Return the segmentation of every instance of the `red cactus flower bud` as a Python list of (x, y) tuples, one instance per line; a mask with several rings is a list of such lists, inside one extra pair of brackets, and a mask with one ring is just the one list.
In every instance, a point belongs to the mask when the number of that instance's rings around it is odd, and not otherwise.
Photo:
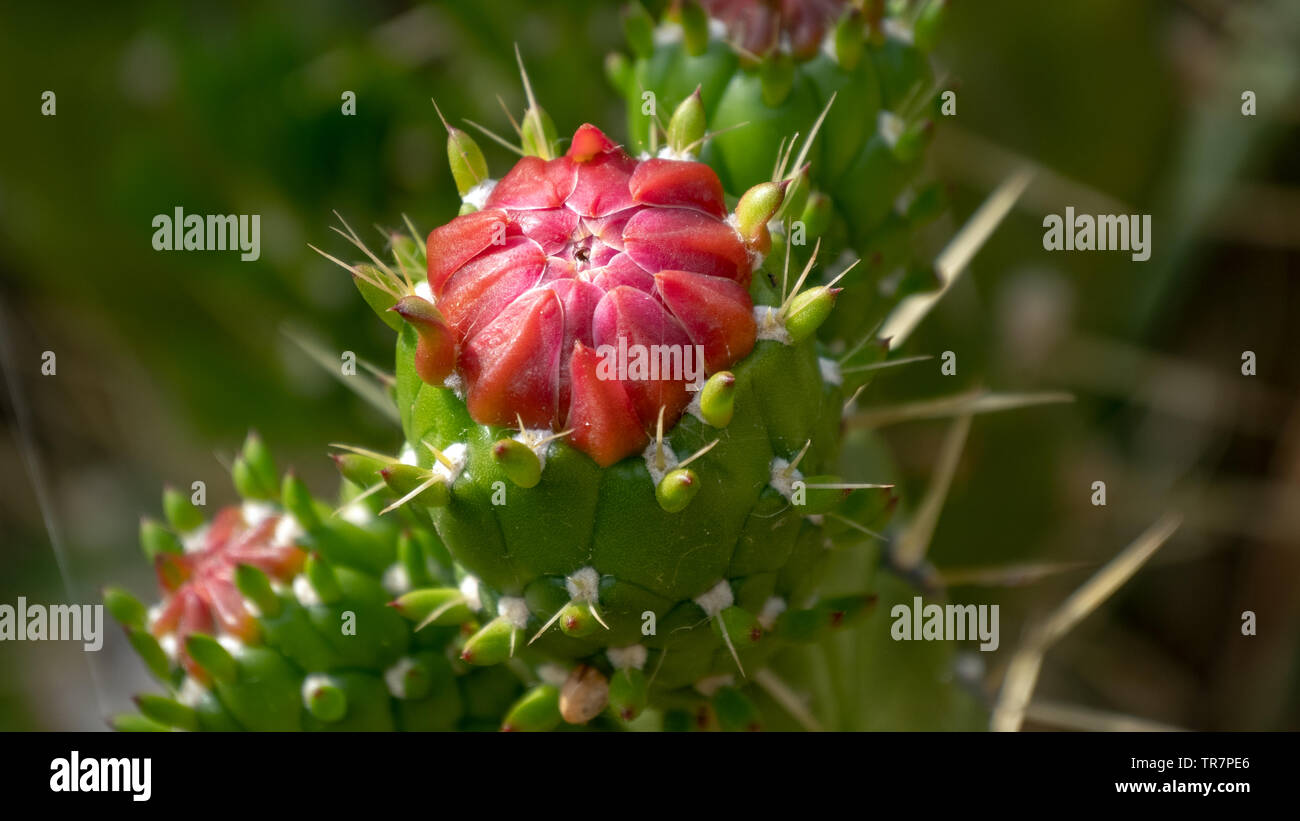
[[(158, 638), (174, 633), (183, 665), (195, 678), (206, 679), (202, 669), (187, 657), (183, 649), (190, 633), (215, 634), (216, 628), (247, 642), (257, 636), (257, 622), (247, 609), (234, 579), (238, 565), (252, 565), (276, 580), (288, 581), (300, 570), (306, 555), (300, 548), (276, 538), (280, 517), (271, 514), (250, 527), (239, 507), (227, 507), (217, 515), (204, 535), (200, 550), (183, 554), (160, 554), (155, 562), (167, 562), (167, 567), (158, 566), (161, 585), (169, 595), (149, 629)], [(179, 584), (172, 584), (172, 571), (179, 571)]]
[(713, 18), (723, 21), (731, 38), (747, 52), (761, 56), (768, 54), (785, 42), (796, 59), (806, 59), (816, 54), (827, 32), (848, 4), (843, 0), (702, 0), (702, 4)]
[(526, 156), (495, 186), (482, 211), (462, 216), (429, 234), (429, 286), (459, 351), (455, 369), (464, 380), (466, 407), (479, 423), (572, 429), (572, 443), (605, 466), (643, 448), (662, 408), (667, 425), (676, 422), (689, 402), (689, 374), (661, 368), (652, 378), (608, 377), (600, 367), (602, 350), (672, 350), (675, 358), (702, 350), (706, 374), (725, 369), (750, 352), (756, 335), (748, 289), (753, 263), (748, 248), (728, 221), (720, 180), (706, 164), (682, 160), (632, 158), (594, 126), (584, 125), (576, 132), (566, 155), (549, 161)]

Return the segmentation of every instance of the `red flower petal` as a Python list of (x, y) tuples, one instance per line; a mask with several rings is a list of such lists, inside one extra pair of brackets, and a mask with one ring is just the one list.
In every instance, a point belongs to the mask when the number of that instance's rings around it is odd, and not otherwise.
[(661, 271), (655, 275), (657, 290), (664, 303), (685, 328), (693, 343), (704, 347), (707, 372), (712, 373), (726, 368), (748, 355), (755, 345), (756, 325), (752, 311), (752, 302), (746, 290), (734, 281), (682, 271)]
[(573, 262), (564, 258), (555, 256), (548, 256), (546, 262), (546, 268), (538, 284), (540, 285), (561, 280), (574, 278), (577, 274), (577, 270)]
[(580, 343), (574, 348), (569, 365), (572, 382), (572, 400), (566, 425), (572, 429), (570, 440), (574, 446), (586, 453), (601, 467), (607, 467), (643, 448), (648, 441), (648, 437), (622, 384), (617, 380), (605, 380), (598, 377), (599, 357), (593, 349)]
[(205, 551), (215, 551), (224, 548), (229, 542), (233, 538), (246, 527), (240, 508), (231, 506), (223, 509), (216, 514), (209, 526), (205, 538)]
[(172, 595), (165, 603), (151, 625), (151, 632), (156, 636), (160, 637), (175, 630), (179, 624), (185, 604), (185, 595)]
[(572, 194), (565, 201), (566, 207), (584, 217), (603, 217), (636, 205), (629, 191), (629, 182), (637, 165), (636, 161), (621, 151), (600, 154), (577, 166), (577, 183)]
[(242, 595), (227, 574), (226, 578), (214, 578), (201, 583), (201, 594), (210, 605), (218, 622), (223, 630), (247, 642), (257, 637), (259, 631), (256, 621), (246, 609)]
[(606, 266), (617, 256), (621, 255), (622, 252), (606, 244), (597, 242), (593, 246), (589, 254), (589, 264), (591, 268), (597, 268)]
[(566, 156), (576, 163), (585, 163), (599, 155), (617, 150), (617, 145), (611, 140), (596, 126), (586, 123), (579, 127), (575, 133)]
[(696, 209), (721, 219), (727, 215), (722, 186), (717, 175), (708, 165), (698, 162), (661, 159), (650, 159), (640, 163), (632, 175), (629, 185), (631, 195), (637, 202), (652, 205), (688, 207)]
[(522, 210), (511, 212), (511, 218), (524, 234), (538, 243), (547, 255), (557, 254), (567, 247), (571, 237), (579, 222), (579, 217), (571, 211), (565, 208)]
[(725, 21), (732, 39), (747, 52), (762, 56), (777, 44), (777, 29), (776, 10), (767, 3), (750, 0), (703, 0), (711, 17)]
[(273, 546), (271, 542), (280, 519), (273, 516), (265, 519), (255, 528), (244, 534), (237, 543), (231, 546), (227, 552), (228, 564), (248, 564), (254, 566), (273, 578), (283, 580), (290, 578), (298, 573), (305, 561), (306, 552), (293, 545)]
[(734, 280), (747, 288), (751, 271), (748, 253), (737, 234), (729, 225), (696, 211), (677, 208), (650, 208), (637, 213), (629, 222), (624, 232), (625, 250), (637, 264), (648, 271), (685, 270)]
[(447, 279), (465, 264), (491, 246), (496, 238), (504, 238), (508, 232), (508, 218), (506, 212), (499, 210), (484, 210), (460, 216), (431, 232), (427, 240), (427, 271), (429, 284), (435, 296), (440, 295)]
[(626, 253), (620, 253), (613, 257), (605, 267), (592, 278), (592, 283), (605, 292), (620, 286), (627, 286), (646, 293), (652, 293), (654, 286), (654, 279), (652, 275), (634, 263)]
[(486, 202), (486, 208), (535, 209), (548, 209), (560, 207), (573, 191), (576, 180), (576, 171), (573, 161), (563, 157), (548, 161), (532, 156), (525, 156), (494, 187)]
[[(612, 346), (622, 356), (621, 338), (626, 340), (627, 360), (618, 374), (642, 424), (648, 427), (656, 423), (662, 406), (666, 424), (675, 422), (690, 399), (686, 389), (685, 356), (693, 356), (690, 339), (680, 323), (651, 296), (629, 287), (621, 286), (608, 291), (598, 305), (593, 316), (593, 336), (600, 354), (602, 346)], [(637, 358), (653, 367), (641, 372), (637, 367)], [(675, 362), (676, 368), (662, 368)]]
[(193, 588), (188, 588), (180, 594), (183, 600), (183, 607), (178, 630), (182, 637), (194, 632), (201, 632), (211, 634), (215, 632), (214, 625), (210, 612), (206, 604)]
[(168, 591), (173, 591), (184, 585), (193, 576), (194, 562), (187, 556), (182, 554), (160, 553), (154, 558), (154, 568), (161, 588)]
[(616, 212), (604, 217), (589, 217), (582, 220), (584, 227), (601, 242), (618, 250), (624, 250), (624, 231), (629, 220), (644, 208), (636, 206)]
[[(587, 346), (594, 346), (592, 331), (592, 319), (595, 308), (603, 296), (603, 291), (591, 283), (575, 279), (553, 281), (549, 286), (561, 300), (564, 312), (564, 339), (560, 347), (561, 365), (566, 365), (570, 353), (576, 344), (581, 343)], [(571, 377), (567, 367), (561, 367), (557, 386), (558, 406), (562, 411), (561, 418), (566, 414), (571, 400)]]
[(498, 249), (482, 255), (460, 268), (447, 283), (438, 302), (438, 308), (462, 340), (472, 337), (475, 331), (489, 323), (512, 301), (536, 283), (544, 271), (546, 259), (536, 242), (517, 236)]
[(565, 331), (566, 342), (564, 348), (566, 355), (573, 343), (580, 341), (587, 345), (594, 345), (592, 334), (592, 318), (594, 310), (603, 296), (603, 291), (591, 283), (576, 279), (565, 279), (552, 282), (547, 285), (560, 299), (564, 309)]
[(469, 341), (462, 356), (462, 371), (467, 383), (466, 405), (474, 419), (487, 424), (514, 425), (518, 414), (529, 427), (552, 427), (558, 423), (560, 413), (557, 405), (561, 347), (565, 331), (563, 306), (559, 296), (548, 288), (539, 288), (514, 301)]

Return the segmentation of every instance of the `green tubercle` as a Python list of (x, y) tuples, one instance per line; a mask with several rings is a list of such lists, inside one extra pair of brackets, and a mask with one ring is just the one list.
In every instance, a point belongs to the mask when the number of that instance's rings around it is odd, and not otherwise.
[(177, 532), (183, 534), (191, 532), (202, 524), (204, 519), (202, 511), (192, 502), (189, 496), (171, 487), (167, 487), (164, 491), (163, 498), (163, 506), (165, 517), (172, 528)]
[(547, 683), (543, 683), (530, 690), (511, 707), (501, 727), (502, 732), (542, 732), (554, 729), (562, 722), (559, 704), (560, 692), (557, 686)]
[(697, 474), (689, 468), (679, 468), (668, 472), (656, 487), (656, 498), (660, 505), (666, 512), (675, 513), (682, 511), (687, 507), (699, 492), (700, 480)]
[(668, 145), (673, 151), (679, 153), (695, 153), (706, 132), (706, 115), (700, 94), (700, 89), (697, 85), (696, 90), (678, 105), (669, 122), (667, 130)]
[(532, 488), (540, 481), (542, 473), (541, 461), (531, 447), (517, 440), (511, 439), (500, 439), (492, 447), (492, 457), (505, 475), (515, 484), (522, 488)]
[(706, 423), (716, 428), (724, 428), (731, 422), (735, 409), (736, 376), (730, 371), (721, 371), (708, 378), (700, 393), (700, 413)]
[(331, 677), (322, 675), (311, 675), (304, 680), (302, 695), (304, 707), (318, 720), (328, 723), (334, 723), (343, 719), (348, 709), (348, 702), (345, 693)]
[(198, 665), (216, 681), (229, 684), (238, 680), (238, 666), (233, 656), (214, 638), (206, 634), (192, 633), (186, 638), (185, 651)]
[(177, 554), (183, 553), (184, 549), (178, 537), (159, 522), (148, 518), (142, 518), (140, 526), (140, 543), (145, 556), (151, 561), (155, 560), (159, 555), (164, 553)]

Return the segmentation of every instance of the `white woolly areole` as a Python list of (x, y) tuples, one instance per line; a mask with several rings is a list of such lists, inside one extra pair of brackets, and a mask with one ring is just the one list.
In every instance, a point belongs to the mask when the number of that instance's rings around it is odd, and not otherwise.
[(901, 216), (904, 216), (911, 205), (915, 201), (916, 193), (914, 189), (909, 186), (899, 193), (899, 195), (895, 198), (893, 207), (896, 213)]
[(268, 502), (246, 501), (241, 505), (241, 513), (242, 517), (249, 528), (254, 528), (267, 518), (275, 514), (277, 510), (275, 506)]
[(878, 133), (888, 146), (892, 149), (904, 131), (906, 124), (902, 119), (892, 112), (882, 110), (878, 116)]
[(261, 618), (262, 613), (256, 603), (250, 599), (245, 598), (242, 603), (245, 611), (254, 618)]
[(819, 358), (818, 362), (822, 380), (826, 383), (837, 386), (842, 385), (842, 375), (839, 363), (835, 360), (827, 358)]
[(463, 470), (468, 460), (468, 445), (459, 442), (442, 449), (443, 457), (450, 463), (450, 467), (440, 459), (435, 459), (431, 468), (433, 475), (443, 478), (450, 487)]
[(458, 372), (453, 371), (444, 379), (443, 386), (450, 390), (462, 401), (466, 398), (464, 381)]
[[(670, 146), (666, 145), (660, 148), (656, 156), (660, 159), (679, 161), (696, 161), (697, 157), (694, 151), (676, 151)], [(652, 159), (647, 152), (643, 152), (642, 159)]]
[(167, 657), (173, 661), (177, 661), (178, 657), (178, 642), (174, 633), (167, 633), (158, 639), (159, 645)]
[(272, 547), (280, 548), (293, 546), (306, 535), (306, 531), (298, 520), (292, 514), (285, 512), (278, 521), (272, 539)]
[(224, 633), (217, 638), (218, 643), (232, 656), (236, 658), (240, 657), (243, 653), (246, 645), (237, 638), (231, 635)]
[(899, 265), (893, 269), (879, 280), (876, 287), (879, 294), (888, 296), (892, 296), (896, 291), (902, 279), (906, 272), (903, 266)]
[(536, 672), (539, 679), (544, 683), (556, 687), (562, 687), (568, 678), (569, 672), (563, 667), (554, 663), (547, 663), (539, 665)]
[[(653, 35), (656, 47), (671, 45), (682, 41), (684, 36), (684, 29), (679, 24), (664, 24), (655, 27)], [(711, 17), (708, 20), (708, 32), (711, 40), (726, 40), (728, 35), (725, 22)]]
[(345, 506), (338, 516), (345, 521), (358, 526), (364, 526), (374, 519), (373, 512), (363, 504), (354, 502)]
[(723, 610), (731, 606), (734, 602), (734, 595), (728, 582), (724, 579), (720, 581), (712, 588), (694, 599), (695, 603), (703, 609), (710, 618), (714, 617)]
[(772, 596), (765, 601), (757, 617), (759, 623), (765, 631), (771, 631), (774, 627), (777, 619), (787, 608), (787, 604), (783, 598), (776, 596)]
[(686, 412), (697, 418), (702, 422), (709, 423), (704, 418), (702, 414), (701, 402), (702, 392), (702, 388), (693, 393), (691, 400), (686, 408)]
[(711, 697), (719, 690), (724, 687), (732, 686), (736, 680), (733, 674), (719, 674), (712, 676), (706, 677), (697, 681), (694, 686), (696, 690), (706, 697)]
[(181, 685), (176, 694), (176, 700), (182, 704), (191, 707), (196, 707), (206, 695), (207, 691), (205, 687), (197, 680), (187, 675)]
[(683, 38), (683, 31), (680, 26), (672, 25), (662, 25), (656, 27), (653, 33), (653, 41), (656, 49), (674, 44), (680, 42)]
[(642, 669), (647, 661), (647, 649), (642, 645), (632, 645), (627, 647), (617, 648), (608, 648), (606, 652), (607, 657), (614, 669)]
[(462, 202), (473, 206), (479, 210), (483, 210), (489, 197), (497, 184), (497, 181), (489, 178), (471, 188), (462, 198)]
[(679, 461), (675, 453), (666, 442), (662, 447), (662, 456), (663, 468), (659, 466), (661, 450), (658, 441), (651, 441), (643, 452), (643, 459), (655, 487), (659, 485), (663, 478), (677, 466)]
[(431, 287), (426, 279), (415, 283), (414, 290), (415, 295), (420, 297), (431, 303), (436, 302)]
[(599, 573), (592, 567), (584, 567), (567, 577), (565, 582), (567, 591), (574, 602), (581, 603), (594, 603), (598, 601), (598, 588), (600, 580)]
[(528, 447), (539, 460), (540, 468), (544, 470), (546, 463), (546, 459), (551, 444), (554, 440), (552, 431), (548, 429), (529, 429), (525, 428), (511, 438)]
[(740, 232), (738, 228), (738, 218), (736, 213), (732, 212), (724, 219), (724, 223), (731, 228), (748, 252), (748, 260), (750, 264), (751, 271), (757, 271), (762, 265), (765, 258), (764, 254), (751, 247), (744, 237)]
[(820, 48), (820, 52), (838, 65), (838, 57), (835, 47), (835, 35), (834, 28), (829, 28), (823, 39)]
[(209, 529), (209, 525), (205, 523), (179, 537), (184, 550), (187, 554), (199, 552), (206, 548), (206, 540)]
[(405, 566), (398, 561), (386, 568), (382, 577), (382, 583), (386, 591), (396, 596), (408, 592), (411, 588), (410, 578)]
[(529, 614), (525, 599), (516, 597), (502, 597), (498, 603), (498, 615), (517, 629), (522, 629), (526, 627)]
[(780, 457), (774, 457), (771, 464), (771, 476), (769, 484), (789, 501), (792, 501), (794, 482), (802, 480), (803, 476), (798, 469), (790, 469), (790, 462)]
[(479, 587), (479, 581), (475, 576), (467, 575), (462, 580), (458, 587), (461, 594), (465, 599), (467, 607), (472, 611), (477, 612), (482, 611), (483, 607)]
[(973, 685), (983, 682), (985, 677), (985, 666), (983, 658), (977, 652), (963, 652), (956, 654), (953, 663), (953, 672), (961, 682)]
[(384, 671), (383, 677), (390, 694), (395, 698), (402, 699), (406, 698), (406, 676), (415, 665), (410, 657), (403, 657)]
[(912, 45), (914, 37), (912, 28), (896, 18), (887, 18), (881, 22), (883, 30), (887, 36), (900, 41), (905, 44)]
[(418, 457), (414, 449), (409, 443), (405, 443), (396, 458), (401, 464), (414, 467), (419, 467)]
[(323, 604), (321, 599), (308, 579), (305, 574), (300, 574), (293, 579), (292, 588), (295, 597), (302, 606), (307, 607)]
[(757, 305), (753, 307), (753, 314), (757, 327), (757, 339), (776, 341), (786, 345), (792, 345), (793, 341), (788, 332), (783, 321), (779, 317), (779, 309), (773, 306)]
[(332, 682), (328, 675), (317, 673), (305, 675), (301, 689), (301, 697), (305, 703), (310, 701), (313, 693), (317, 690), (323, 687), (332, 685)]
[(164, 605), (161, 601), (148, 607), (146, 613), (145, 625), (152, 633), (152, 628), (163, 611)]

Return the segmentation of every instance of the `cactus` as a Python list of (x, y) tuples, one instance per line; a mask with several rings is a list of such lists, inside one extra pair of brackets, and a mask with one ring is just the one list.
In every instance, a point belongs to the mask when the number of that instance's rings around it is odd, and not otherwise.
[[(531, 95), (518, 129), (520, 161), (496, 181), (471, 135), (448, 125), (448, 157), (462, 202), (461, 215), (427, 235), (393, 233), (388, 258), (367, 248), (345, 223), (340, 231), (367, 259), (344, 266), (375, 313), (398, 333), (392, 389), (405, 443), (393, 456), (353, 444), (334, 446), (345, 488), (333, 513), (291, 475), (280, 479), (264, 445), (250, 436), (231, 472), (244, 504), (221, 511), (210, 524), (174, 493), (164, 496), (169, 525), (147, 522), (141, 536), (166, 598), (152, 611), (116, 588), (105, 599), (170, 695), (140, 697), (140, 715), (119, 718), (122, 729), (554, 729), (565, 726), (753, 729), (773, 723), (772, 701), (802, 714), (777, 675), (797, 652), (875, 613), (874, 542), (898, 503), (890, 485), (847, 475), (842, 417), (888, 352), (855, 317), (836, 357), (821, 334), (856, 263), (838, 258), (837, 273), (825, 273), (819, 242), (797, 233), (791, 217), (819, 207), (807, 191), (816, 126), (796, 159), (793, 140), (766, 147), (776, 170), (731, 198), (710, 164), (705, 92), (685, 95), (667, 124), (646, 136), (654, 149), (634, 158), (592, 124), (581, 125), (561, 153), (556, 127)], [(831, 596), (818, 595), (826, 569), (845, 551), (860, 551), (859, 589)]]
[(267, 449), (251, 434), (232, 470), (243, 503), (222, 508), (209, 523), (188, 499), (172, 490), (164, 494), (165, 523), (146, 519), (141, 526), (141, 546), (156, 570), (165, 600), (148, 609), (130, 593), (117, 587), (105, 591), (105, 606), (124, 628), (132, 645), (168, 693), (138, 697), (139, 715), (118, 716), (113, 723), (118, 729), (261, 730), (431, 730), (492, 728), (524, 685), (504, 669), (475, 670), (455, 660), (454, 648), (465, 639), (456, 625), (414, 630), (395, 593), (416, 584), (455, 584), (457, 571), (435, 534), (409, 519), (377, 517), (377, 500), (350, 495), (336, 515), (292, 473), (280, 479)]
[(631, 56), (610, 55), (606, 73), (626, 100), (632, 148), (654, 152), (657, 112), (670, 110), (692, 95), (700, 99), (713, 133), (701, 158), (716, 168), (728, 192), (737, 193), (771, 174), (775, 145), (803, 138), (803, 161), (792, 169), (803, 207), (786, 213), (787, 220), (803, 222), (811, 234), (822, 237), (829, 260), (848, 248), (864, 263), (845, 279), (847, 305), (821, 329), (823, 340), (853, 343), (848, 337), (871, 327), (903, 296), (941, 284), (917, 253), (913, 236), (946, 209), (946, 189), (923, 175), (924, 150), (931, 137), (943, 80), (928, 58), (943, 18), (946, 0), (858, 0), (675, 0), (659, 22), (633, 1), (623, 17)]

